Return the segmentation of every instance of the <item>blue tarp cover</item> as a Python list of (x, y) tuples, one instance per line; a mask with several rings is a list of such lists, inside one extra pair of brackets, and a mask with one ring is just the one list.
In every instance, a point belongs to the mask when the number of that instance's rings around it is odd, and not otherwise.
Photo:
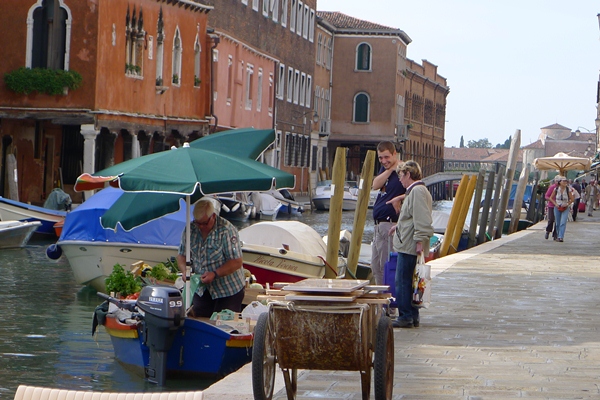
[[(530, 202), (533, 188), (532, 185), (526, 185), (524, 194), (522, 207), (528, 209)], [(512, 209), (513, 207), (514, 201), (515, 195), (516, 197), (517, 184), (513, 184), (511, 188), (511, 190), (509, 198), (508, 207)]]
[(68, 240), (87, 241), (97, 241), (146, 244), (157, 244), (171, 246), (178, 246), (185, 226), (185, 203), (180, 200), (180, 210), (173, 214), (167, 215), (126, 232), (119, 226), (116, 232), (110, 229), (104, 229), (100, 223), (100, 218), (121, 195), (123, 191), (116, 188), (108, 187), (98, 192), (67, 215), (59, 242)]

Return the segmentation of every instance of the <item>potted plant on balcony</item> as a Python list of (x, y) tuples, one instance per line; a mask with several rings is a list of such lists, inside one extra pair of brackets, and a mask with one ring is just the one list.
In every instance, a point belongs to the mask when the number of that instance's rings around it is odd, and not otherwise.
[(8, 89), (21, 94), (29, 94), (33, 92), (43, 93), (51, 95), (64, 95), (68, 94), (68, 90), (74, 90), (81, 86), (82, 80), (82, 76), (75, 71), (56, 70), (41, 68), (28, 68), (22, 67), (4, 75), (4, 81)]

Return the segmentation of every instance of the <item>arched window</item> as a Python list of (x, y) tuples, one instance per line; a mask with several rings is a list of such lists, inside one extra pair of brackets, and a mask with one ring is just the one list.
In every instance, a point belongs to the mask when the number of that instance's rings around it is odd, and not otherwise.
[(181, 79), (181, 67), (182, 47), (179, 27), (177, 27), (175, 33), (173, 41), (172, 62), (172, 83), (176, 85), (180, 85)]
[(157, 24), (157, 39), (156, 62), (156, 86), (163, 86), (163, 78), (164, 56), (164, 40), (165, 42), (164, 25), (162, 7), (161, 7), (159, 12), (159, 16)]
[(363, 71), (371, 71), (371, 46), (367, 43), (362, 43), (357, 46), (356, 53), (356, 70)]
[(199, 85), (200, 87), (201, 79), (201, 75), (200, 77), (201, 69), (201, 47), (199, 39), (197, 35), (194, 47), (194, 86), (198, 87)]
[(125, 47), (126, 53), (126, 59), (125, 70), (126, 74), (137, 76), (143, 76), (143, 67), (145, 36), (145, 32), (143, 26), (144, 21), (141, 7), (138, 15), (135, 5), (133, 8), (133, 15), (130, 15), (129, 7), (128, 6), (126, 17), (126, 43)]
[(69, 70), (69, 57), (71, 29), (71, 14), (70, 9), (66, 6), (62, 0), (39, 0), (29, 9), (27, 21), (26, 67), (31, 68), (37, 68), (60, 69)]
[(354, 111), (353, 122), (369, 122), (370, 104), (370, 100), (369, 96), (365, 93), (358, 93), (354, 99)]

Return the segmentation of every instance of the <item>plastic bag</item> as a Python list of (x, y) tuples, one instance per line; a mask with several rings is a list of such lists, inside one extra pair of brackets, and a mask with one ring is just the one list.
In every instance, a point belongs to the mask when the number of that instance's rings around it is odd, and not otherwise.
[(249, 318), (252, 320), (258, 320), (259, 315), (263, 313), (268, 311), (268, 307), (261, 303), (257, 301), (253, 301), (243, 309), (241, 314), (243, 318)]
[(425, 265), (424, 256), (421, 252), (413, 276), (413, 289), (412, 306), (420, 308), (428, 308), (431, 301), (431, 269), (430, 265), (426, 264)]

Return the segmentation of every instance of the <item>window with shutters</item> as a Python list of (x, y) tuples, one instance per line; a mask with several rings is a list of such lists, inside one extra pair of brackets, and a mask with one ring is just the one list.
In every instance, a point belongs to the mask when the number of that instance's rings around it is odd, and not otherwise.
[(361, 71), (371, 71), (371, 46), (367, 43), (362, 43), (357, 46), (356, 55), (356, 70)]
[(69, 70), (70, 33), (71, 31), (71, 14), (70, 9), (66, 6), (62, 0), (39, 0), (29, 9), (28, 16), (28, 21), (32, 21), (32, 24), (28, 24), (26, 58), (26, 66), (29, 68), (40, 68)]
[(369, 96), (365, 93), (358, 93), (354, 99), (354, 113), (353, 122), (357, 122), (364, 123), (369, 122), (369, 105), (370, 101)]

